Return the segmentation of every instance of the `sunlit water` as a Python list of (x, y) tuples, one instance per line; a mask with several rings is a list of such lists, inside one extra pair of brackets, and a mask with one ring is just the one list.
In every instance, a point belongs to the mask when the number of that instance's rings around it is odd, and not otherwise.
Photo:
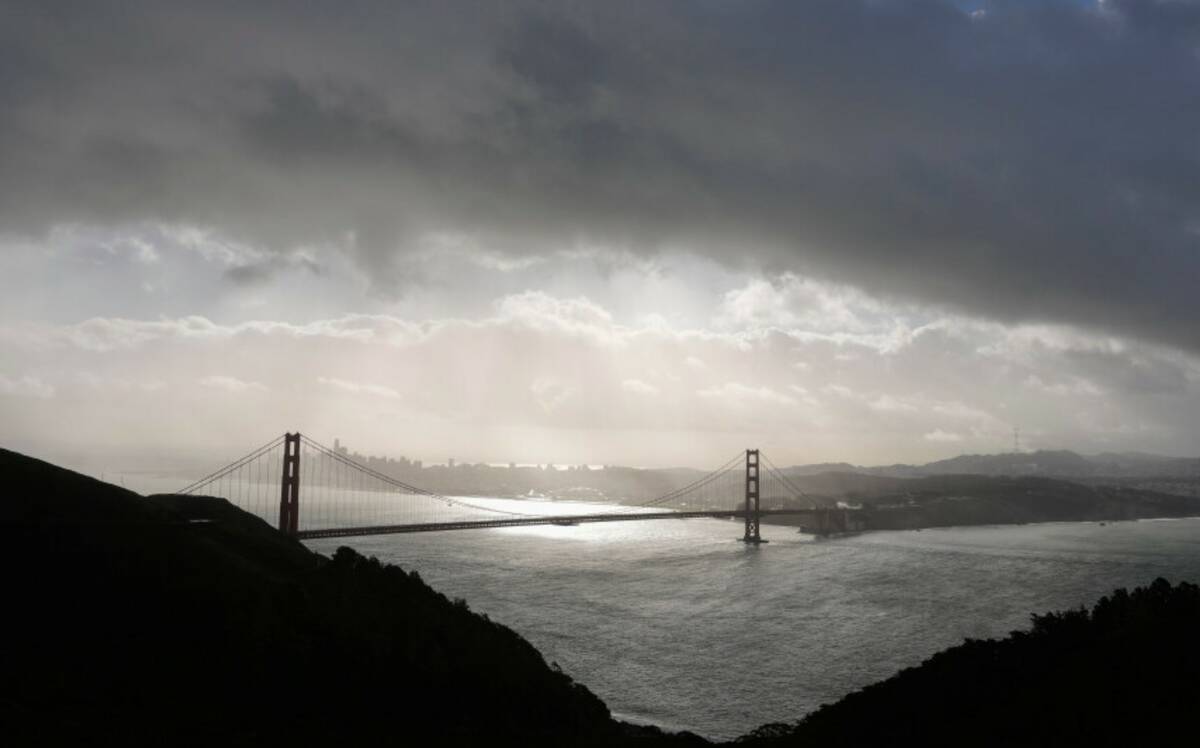
[(330, 554), (340, 544), (417, 571), (436, 588), (524, 634), (550, 660), (598, 694), (619, 717), (720, 738), (734, 737), (767, 722), (792, 720), (851, 691), (882, 679), (968, 637), (995, 637), (1027, 625), (1029, 613), (1089, 604), (1115, 587), (1146, 584), (1156, 578), (1200, 580), (1200, 520), (1061, 524), (871, 533), (842, 539), (814, 540), (782, 525), (764, 528), (769, 544), (755, 549), (739, 542), (740, 526), (725, 520), (689, 520), (459, 531), (311, 542), (311, 548)]

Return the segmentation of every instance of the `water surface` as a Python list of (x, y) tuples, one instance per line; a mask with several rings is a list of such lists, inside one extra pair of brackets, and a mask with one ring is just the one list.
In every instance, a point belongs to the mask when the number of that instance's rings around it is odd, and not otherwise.
[(1078, 523), (871, 533), (849, 538), (815, 540), (782, 526), (763, 526), (770, 544), (756, 548), (739, 543), (740, 525), (722, 520), (662, 521), (461, 531), (310, 542), (312, 548), (329, 554), (341, 544), (419, 572), (434, 588), (517, 630), (568, 673), (594, 691), (619, 717), (729, 739), (769, 721), (790, 721), (853, 690), (889, 676), (966, 637), (994, 637), (1027, 626), (1029, 613), (1086, 605), (1116, 587), (1143, 585), (1160, 575), (1172, 580), (1200, 580), (1200, 519), (1099, 524)]

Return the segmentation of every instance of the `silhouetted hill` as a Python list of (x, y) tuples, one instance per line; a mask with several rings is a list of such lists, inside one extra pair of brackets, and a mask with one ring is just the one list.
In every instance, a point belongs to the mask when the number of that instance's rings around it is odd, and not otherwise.
[(792, 477), (809, 476), (824, 474), (869, 474), (870, 469), (843, 462), (831, 463), (827, 462), (792, 466), (784, 469), (784, 473)]
[(874, 509), (868, 522), (871, 529), (906, 529), (944, 526), (1062, 521), (1090, 521), (1195, 516), (1200, 515), (1200, 499), (1137, 489), (1108, 486), (1090, 486), (1068, 481), (1036, 477), (993, 477), (962, 475), (947, 475), (911, 480), (901, 492), (877, 495), (864, 501)]
[(832, 499), (858, 500), (863, 498), (901, 492), (911, 483), (909, 479), (852, 472), (839, 471), (835, 472), (823, 472), (805, 475), (789, 475), (789, 481), (804, 492)]
[(1200, 477), (1200, 459), (1167, 457), (1137, 452), (1109, 453), (1086, 456), (1067, 450), (1039, 450), (1032, 452), (1014, 452), (991, 454), (967, 454), (919, 465), (899, 464), (880, 466), (860, 466), (843, 463), (827, 463), (791, 466), (783, 471), (790, 477), (810, 476), (826, 472), (849, 473), (896, 478), (913, 478), (940, 475), (966, 474), (996, 476), (1037, 476), (1073, 479), (1191, 477)]
[(331, 560), (316, 554), (221, 499), (137, 494), (1, 449), (0, 471), (6, 479), (3, 517), (5, 639), (0, 654), (0, 722), (8, 745), (240, 745), (571, 744), (575, 745), (686, 744), (690, 740), (615, 722), (600, 699), (544, 661), (535, 648), (511, 630), (430, 589), (418, 576), (341, 548)]
[(1200, 588), (1187, 582), (1174, 587), (1160, 578), (1149, 587), (1117, 592), (1100, 600), (1089, 612), (1082, 609), (1033, 617), (1031, 631), (1015, 632), (1003, 640), (971, 640), (933, 656), (926, 662), (818, 710), (795, 725), (769, 725), (738, 742), (747, 746), (858, 746), (871, 745), (976, 746), (1064, 746), (1195, 745), (1196, 708), (1200, 701), (1200, 647), (1196, 647), (1196, 633), (1200, 628)]
[(1067, 477), (1093, 474), (1093, 465), (1081, 455), (1067, 450), (1040, 450), (1028, 453), (1006, 453), (986, 455), (963, 455), (926, 464), (920, 469), (922, 475), (978, 474), (983, 475), (1033, 475)]
[[(908, 479), (845, 473), (830, 473), (797, 477), (792, 481), (809, 494), (811, 500), (828, 504), (842, 500), (864, 507), (863, 517), (868, 529), (877, 530), (1056, 521), (1089, 521), (1200, 516), (1200, 497), (1103, 484), (1089, 485), (1079, 482), (1029, 476), (1016, 477), (950, 474)], [(805, 524), (804, 517), (772, 516), (767, 521), (773, 524)]]

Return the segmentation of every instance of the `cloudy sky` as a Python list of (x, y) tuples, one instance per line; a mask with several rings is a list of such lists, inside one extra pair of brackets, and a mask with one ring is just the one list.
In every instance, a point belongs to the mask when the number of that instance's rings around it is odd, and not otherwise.
[(1200, 3), (1184, 0), (889, 0), (574, 2), (76, 2), (0, 0), (0, 444), (77, 465), (141, 466), (182, 453), (232, 457), (289, 428), (370, 451), (427, 459), (709, 465), (746, 446), (762, 446), (777, 463), (917, 461), (1009, 449), (1016, 426), (1026, 447), (1200, 454)]

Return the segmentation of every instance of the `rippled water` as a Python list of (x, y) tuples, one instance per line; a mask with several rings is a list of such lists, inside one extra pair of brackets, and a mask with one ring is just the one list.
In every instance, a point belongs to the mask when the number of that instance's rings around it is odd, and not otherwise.
[(432, 586), (520, 632), (565, 671), (597, 693), (619, 717), (720, 738), (734, 737), (768, 721), (788, 721), (969, 637), (1000, 636), (1027, 625), (1029, 613), (1088, 604), (1116, 587), (1145, 584), (1156, 578), (1200, 580), (1200, 519), (1099, 524), (1058, 524), (873, 533), (833, 540), (814, 540), (785, 527), (765, 526), (771, 544), (756, 548), (739, 543), (740, 525), (720, 520), (665, 521), (462, 531), (313, 542), (311, 548), (329, 553), (341, 544), (419, 572)]

